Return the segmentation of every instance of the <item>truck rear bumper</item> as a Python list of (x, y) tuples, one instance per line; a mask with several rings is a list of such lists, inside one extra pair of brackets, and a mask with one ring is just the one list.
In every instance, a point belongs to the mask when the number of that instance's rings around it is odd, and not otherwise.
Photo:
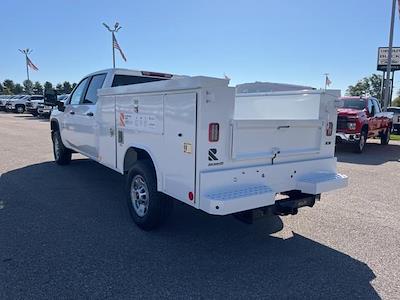
[(340, 132), (337, 132), (336, 135), (336, 143), (344, 142), (346, 143), (350, 143), (357, 142), (360, 138), (360, 134), (356, 133), (349, 134)]
[(299, 191), (306, 194), (315, 195), (347, 186), (347, 176), (336, 173), (336, 158), (331, 158), (308, 161), (242, 168), (206, 172), (202, 172), (200, 176), (200, 209), (208, 213), (216, 215), (224, 215), (267, 206), (275, 204), (276, 194), (292, 191)]

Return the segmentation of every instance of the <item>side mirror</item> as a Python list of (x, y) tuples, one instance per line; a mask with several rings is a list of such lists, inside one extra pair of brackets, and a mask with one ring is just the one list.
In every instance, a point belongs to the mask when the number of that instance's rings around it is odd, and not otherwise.
[(54, 90), (46, 90), (44, 96), (44, 104), (50, 106), (56, 106), (57, 104), (57, 92)]
[(65, 108), (65, 103), (62, 101), (57, 101), (57, 106), (58, 110), (64, 112)]

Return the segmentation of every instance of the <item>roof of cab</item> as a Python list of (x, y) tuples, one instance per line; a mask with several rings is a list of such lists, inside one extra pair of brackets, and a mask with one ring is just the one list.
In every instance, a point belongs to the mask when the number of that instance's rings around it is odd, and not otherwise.
[[(163, 77), (161, 76), (156, 76), (159, 75), (170, 75), (172, 79), (173, 78), (184, 78), (189, 76), (173, 74), (158, 72), (148, 71), (119, 68), (108, 68), (110, 69), (105, 69), (97, 71), (87, 75), (86, 77), (87, 77), (99, 74), (108, 73), (113, 75), (117, 74), (118, 75), (128, 75), (146, 77)], [(142, 73), (147, 73), (145, 74)]]

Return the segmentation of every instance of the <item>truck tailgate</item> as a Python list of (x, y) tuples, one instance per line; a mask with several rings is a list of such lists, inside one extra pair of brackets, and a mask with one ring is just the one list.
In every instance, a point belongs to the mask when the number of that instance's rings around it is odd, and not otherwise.
[(321, 144), (323, 121), (319, 120), (231, 120), (232, 131), (231, 156), (233, 160), (242, 160), (294, 156), (308, 154), (318, 154), (321, 148)]

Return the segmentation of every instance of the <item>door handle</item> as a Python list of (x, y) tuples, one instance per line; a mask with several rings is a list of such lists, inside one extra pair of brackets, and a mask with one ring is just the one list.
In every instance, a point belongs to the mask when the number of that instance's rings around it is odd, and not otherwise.
[(76, 113), (74, 111), (70, 111), (70, 114), (73, 115)]
[(86, 115), (91, 117), (94, 116), (93, 112), (88, 112)]

